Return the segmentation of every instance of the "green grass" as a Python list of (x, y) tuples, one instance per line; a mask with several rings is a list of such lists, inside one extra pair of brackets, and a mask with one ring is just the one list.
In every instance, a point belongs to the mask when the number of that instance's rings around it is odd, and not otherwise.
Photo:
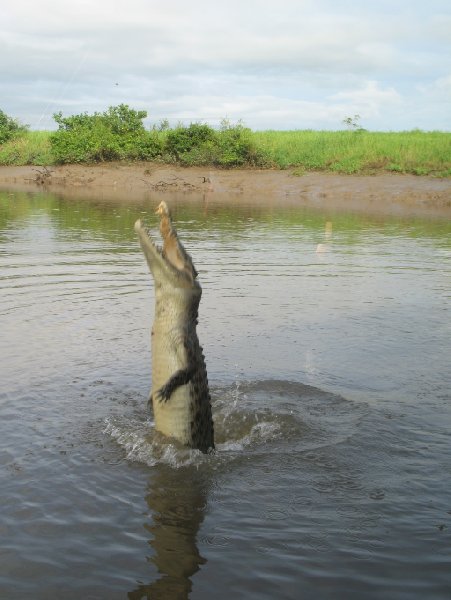
[(27, 131), (9, 140), (0, 146), (0, 165), (15, 165), (19, 166), (26, 165), (46, 165), (53, 164), (54, 160), (51, 149), (50, 140), (51, 131)]
[[(451, 177), (451, 134), (443, 132), (425, 132), (417, 130), (404, 132), (328, 131), (296, 130), (298, 131), (272, 131), (250, 132), (250, 139), (264, 160), (262, 164), (272, 168), (293, 169), (293, 173), (301, 175), (309, 171), (320, 171), (353, 174), (369, 174), (386, 172), (407, 173), (445, 177)], [(0, 165), (49, 165), (56, 163), (50, 140), (52, 132), (46, 131), (30, 131), (21, 134), (0, 145)], [(169, 131), (162, 131), (153, 133), (161, 138), (162, 148), (166, 145)], [(158, 160), (164, 161), (169, 159), (164, 152)], [(174, 162), (173, 156), (169, 162)]]
[(297, 130), (299, 131), (270, 131), (254, 132), (253, 137), (257, 147), (264, 151), (272, 163), (282, 169), (297, 167), (300, 174), (304, 171), (319, 170), (349, 174), (387, 172), (411, 173), (421, 175), (451, 176), (451, 134), (442, 132), (425, 132), (416, 130), (405, 132), (332, 131)]

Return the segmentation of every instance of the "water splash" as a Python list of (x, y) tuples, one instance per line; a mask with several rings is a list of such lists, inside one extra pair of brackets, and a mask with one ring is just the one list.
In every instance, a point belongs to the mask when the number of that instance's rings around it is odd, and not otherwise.
[[(160, 463), (176, 468), (192, 465), (198, 466), (206, 463), (215, 466), (242, 456), (244, 452), (249, 456), (283, 451), (283, 447), (291, 448), (296, 447), (306, 450), (337, 442), (351, 434), (356, 419), (360, 413), (352, 403), (338, 396), (299, 383), (273, 380), (269, 381), (240, 382), (237, 377), (232, 385), (211, 388), (215, 429), (216, 451), (209, 455), (183, 447), (174, 440), (169, 440), (154, 429), (154, 421), (141, 418), (139, 413), (110, 417), (105, 421), (104, 433), (116, 442), (125, 454), (126, 460), (153, 466)], [(341, 438), (337, 438), (337, 426), (339, 422)]]
[(154, 430), (153, 421), (139, 421), (125, 417), (106, 418), (104, 433), (112, 438), (124, 450), (126, 460), (133, 462), (139, 462), (151, 466), (158, 464), (165, 464), (174, 468), (178, 468), (194, 464), (199, 464), (209, 457), (199, 451), (185, 448), (175, 442), (170, 442)]

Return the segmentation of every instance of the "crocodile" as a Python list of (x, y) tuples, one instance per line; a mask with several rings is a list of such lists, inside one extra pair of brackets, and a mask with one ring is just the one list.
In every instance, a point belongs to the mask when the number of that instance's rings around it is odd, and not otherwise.
[(174, 438), (183, 445), (206, 453), (214, 450), (214, 427), (212, 418), (211, 401), (204, 355), (197, 336), (198, 310), (202, 291), (192, 259), (183, 246), (174, 227), (168, 205), (162, 200), (156, 211), (160, 218), (160, 231), (163, 242), (163, 248), (157, 247), (141, 220), (136, 221), (135, 230), (154, 281), (155, 295), (155, 314), (151, 336), (152, 366), (152, 388), (149, 401), (153, 409), (156, 430), (169, 437)]

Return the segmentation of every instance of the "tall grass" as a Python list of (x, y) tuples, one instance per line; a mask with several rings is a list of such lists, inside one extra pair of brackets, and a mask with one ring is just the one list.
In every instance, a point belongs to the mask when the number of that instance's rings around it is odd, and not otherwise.
[(257, 146), (265, 152), (269, 160), (280, 168), (298, 167), (299, 171), (320, 170), (351, 174), (360, 173), (389, 172), (411, 173), (419, 175), (434, 174), (440, 176), (451, 176), (451, 134), (442, 132), (425, 132), (417, 130), (402, 132), (332, 131), (297, 130), (299, 131), (270, 131), (254, 132), (253, 137)]
[[(224, 136), (221, 148), (220, 144), (212, 145), (211, 140), (203, 141), (199, 148), (194, 147), (176, 157), (168, 152), (168, 143), (177, 133), (178, 129), (166, 131), (152, 131), (152, 136), (158, 136), (162, 151), (155, 159), (161, 162), (179, 162), (183, 164), (213, 164), (226, 167), (263, 165), (268, 167), (285, 169), (291, 168), (295, 174), (311, 171), (321, 171), (352, 174), (363, 174), (387, 172), (407, 173), (451, 177), (451, 134), (442, 132), (425, 132), (416, 130), (404, 132), (332, 131), (299, 130), (295, 131), (267, 131), (253, 132), (245, 129), (246, 153), (241, 152), (242, 137), (228, 139)], [(43, 131), (27, 131), (0, 145), (0, 165), (49, 165), (58, 162), (51, 144), (51, 137), (55, 132)], [(229, 137), (236, 134), (233, 127), (225, 132)], [(238, 161), (236, 157), (247, 156), (245, 161)], [(258, 161), (254, 159), (253, 155), (258, 156)]]
[(47, 165), (55, 163), (50, 143), (50, 138), (51, 132), (47, 131), (27, 131), (9, 140), (0, 146), (0, 165)]

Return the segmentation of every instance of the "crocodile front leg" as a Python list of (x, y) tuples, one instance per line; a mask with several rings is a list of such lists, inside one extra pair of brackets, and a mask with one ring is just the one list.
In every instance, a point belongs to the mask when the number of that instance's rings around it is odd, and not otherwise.
[(177, 330), (172, 332), (172, 346), (178, 358), (179, 369), (172, 374), (169, 378), (155, 393), (155, 399), (161, 403), (166, 403), (171, 397), (175, 390), (181, 386), (189, 383), (195, 374), (197, 362), (195, 356), (195, 349), (189, 332), (185, 330)]
[(190, 382), (195, 372), (195, 366), (190, 366), (190, 367), (176, 371), (161, 388), (157, 391), (155, 395), (157, 400), (162, 403), (168, 401), (173, 393), (177, 388)]

